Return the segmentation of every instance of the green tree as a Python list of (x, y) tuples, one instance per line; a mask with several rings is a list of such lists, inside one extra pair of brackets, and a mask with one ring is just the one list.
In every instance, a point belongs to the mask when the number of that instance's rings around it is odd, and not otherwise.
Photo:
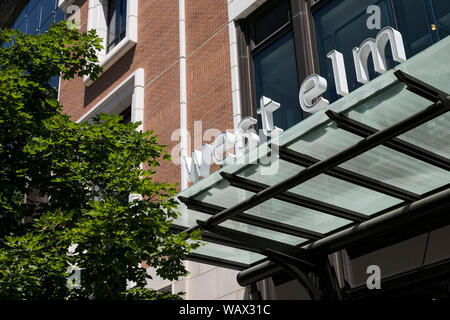
[[(0, 31), (0, 40), (11, 42), (9, 47), (0, 50), (0, 299), (178, 299), (178, 295), (165, 295), (144, 288), (148, 274), (139, 265), (143, 260), (157, 269), (157, 274), (166, 279), (172, 280), (187, 274), (182, 262), (190, 250), (197, 247), (198, 232), (189, 240), (185, 233), (174, 234), (169, 229), (172, 222), (177, 216), (177, 203), (172, 197), (176, 192), (176, 186), (155, 182), (152, 178), (161, 159), (168, 160), (169, 156), (152, 132), (137, 132), (138, 123), (122, 124), (120, 116), (103, 114), (96, 117), (92, 123), (75, 123), (61, 113), (62, 107), (57, 100), (57, 92), (50, 85), (51, 78), (60, 75), (65, 79), (86, 75), (95, 80), (101, 71), (95, 52), (102, 47), (94, 31), (81, 33), (61, 22), (42, 35), (30, 36), (14, 30)], [(81, 286), (76, 288), (67, 285), (71, 265), (80, 268)], [(127, 289), (127, 281), (135, 282), (135, 289)]]

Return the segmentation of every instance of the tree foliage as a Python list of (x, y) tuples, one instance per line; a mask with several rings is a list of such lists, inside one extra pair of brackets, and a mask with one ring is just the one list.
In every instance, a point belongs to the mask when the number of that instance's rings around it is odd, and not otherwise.
[[(172, 280), (187, 274), (182, 262), (190, 250), (197, 247), (198, 233), (189, 239), (185, 233), (174, 234), (169, 229), (171, 223), (177, 216), (177, 203), (172, 197), (176, 191), (175, 186), (156, 182), (152, 177), (161, 160), (170, 158), (153, 133), (136, 131), (139, 123), (122, 124), (120, 116), (103, 114), (96, 117), (92, 123), (76, 123), (61, 113), (62, 107), (57, 100), (57, 93), (50, 83), (51, 78), (60, 75), (65, 79), (86, 75), (95, 80), (101, 71), (95, 51), (101, 49), (100, 40), (93, 31), (80, 33), (63, 22), (52, 26), (46, 34), (31, 36), (12, 30), (0, 31), (0, 40), (12, 42), (10, 46), (0, 51), (0, 299), (132, 299), (179, 298), (171, 295), (163, 295), (145, 287), (148, 274), (139, 265), (143, 260), (157, 269), (157, 274), (166, 279)], [(70, 265), (81, 268), (81, 287), (74, 289), (67, 285)], [(127, 290), (127, 281), (136, 283), (135, 289)]]

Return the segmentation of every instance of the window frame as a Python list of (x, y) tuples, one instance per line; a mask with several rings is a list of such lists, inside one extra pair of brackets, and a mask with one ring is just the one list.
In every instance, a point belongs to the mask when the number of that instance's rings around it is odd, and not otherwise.
[[(268, 2), (262, 5), (246, 17), (236, 21), (237, 40), (238, 46), (239, 76), (239, 80), (241, 87), (241, 95), (242, 117), (250, 116), (256, 119), (259, 102), (255, 99), (256, 85), (254, 67), (253, 56), (262, 51), (290, 31), (292, 31), (294, 40), (295, 54), (297, 65), (297, 75), (300, 86), (304, 79), (311, 74), (318, 72), (318, 66), (317, 51), (311, 11), (309, 4), (304, 0), (279, 0)], [(289, 6), (289, 22), (280, 27), (255, 46), (254, 41), (255, 34), (254, 29), (255, 22), (267, 15), (271, 10), (284, 2), (288, 2)], [(301, 109), (302, 117), (304, 120), (310, 115)], [(308, 30), (303, 35), (302, 30)], [(306, 19), (300, 17), (308, 17)]]
[[(112, 50), (125, 38), (126, 34), (127, 25), (126, 21), (126, 17), (127, 13), (125, 12), (125, 17), (123, 17), (123, 12), (119, 15), (116, 8), (114, 11), (116, 13), (116, 17), (114, 20), (115, 27), (117, 28), (117, 23), (118, 25), (119, 33), (114, 33), (114, 39), (111, 39), (111, 34), (108, 30), (107, 35), (106, 48), (106, 53), (108, 53)], [(112, 11), (110, 7), (112, 1), (120, 2), (120, 11), (123, 6), (122, 1), (125, 1), (125, 10), (126, 12), (127, 0), (108, 0), (108, 4), (107, 27), (109, 30), (110, 26), (111, 14)], [(122, 30), (123, 23), (126, 27)], [(114, 43), (114, 45), (111, 49), (111, 47)]]
[[(108, 7), (109, 1), (105, 0), (88, 0), (88, 4), (87, 31), (94, 29), (98, 32), (97, 33), (102, 39), (102, 43), (103, 49), (96, 52), (99, 58), (99, 65), (103, 68), (103, 72), (105, 72), (110, 68), (122, 57), (134, 47), (138, 41), (138, 14), (139, 0), (126, 0), (126, 20), (125, 37), (119, 41), (120, 42), (108, 51), (108, 16), (109, 12)], [(89, 86), (94, 82), (88, 76), (84, 76), (84, 82), (85, 86)]]

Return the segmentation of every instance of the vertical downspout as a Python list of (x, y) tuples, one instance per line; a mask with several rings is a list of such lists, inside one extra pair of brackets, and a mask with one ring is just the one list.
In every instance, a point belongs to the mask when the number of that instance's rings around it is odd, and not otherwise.
[[(188, 147), (187, 134), (187, 98), (186, 75), (186, 38), (185, 15), (185, 0), (179, 0), (179, 35), (180, 57), (180, 133), (181, 155), (181, 159), (187, 156)], [(181, 178), (180, 185), (182, 191), (188, 187), (187, 173), (182, 159), (181, 164)]]
[[(179, 60), (180, 76), (180, 146), (181, 144), (180, 153), (181, 157), (180, 166), (180, 189), (183, 190), (188, 187), (188, 176), (183, 159), (188, 155), (187, 126), (187, 101), (186, 68), (186, 37), (185, 14), (185, 0), (179, 0), (178, 4), (179, 8), (179, 40), (180, 56)], [(179, 279), (172, 282), (172, 292), (176, 294), (176, 281), (180, 282), (184, 281), (185, 285), (186, 299), (189, 299), (190, 292), (188, 278), (182, 278), (184, 279)], [(189, 268), (189, 261), (185, 261), (186, 267)]]

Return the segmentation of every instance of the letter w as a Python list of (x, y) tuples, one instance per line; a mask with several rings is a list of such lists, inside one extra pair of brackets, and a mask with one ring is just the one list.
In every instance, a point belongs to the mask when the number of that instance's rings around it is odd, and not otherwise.
[(196, 182), (202, 177), (206, 177), (210, 174), (211, 158), (212, 158), (213, 146), (207, 144), (203, 144), (202, 151), (194, 150), (192, 153), (192, 158), (188, 157), (183, 157), (183, 162), (188, 173), (188, 180), (192, 183)]

